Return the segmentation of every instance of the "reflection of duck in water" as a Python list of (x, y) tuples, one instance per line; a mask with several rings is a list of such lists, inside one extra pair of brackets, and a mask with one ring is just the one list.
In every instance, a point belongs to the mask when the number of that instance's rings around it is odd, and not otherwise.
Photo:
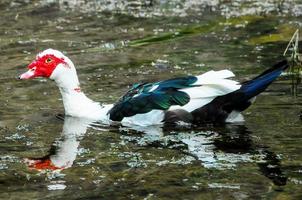
[[(227, 126), (213, 129), (195, 130), (189, 132), (182, 130), (176, 132), (157, 126), (144, 127), (138, 126), (131, 129), (121, 129), (122, 136), (121, 137), (124, 141), (120, 143), (121, 145), (129, 142), (133, 142), (137, 145), (152, 146), (177, 149), (187, 155), (194, 159), (201, 161), (202, 166), (206, 168), (225, 169), (230, 169), (235, 168), (237, 164), (241, 163), (252, 162), (257, 163), (261, 172), (267, 177), (271, 179), (276, 185), (285, 185), (287, 179), (282, 173), (279, 158), (265, 147), (254, 143), (250, 136), (250, 133), (244, 125), (228, 125)], [(91, 125), (92, 121), (85, 119), (69, 117), (65, 117), (63, 129), (60, 142), (56, 142), (52, 147), (49, 154), (41, 158), (28, 158), (24, 160), (30, 168), (40, 170), (62, 170), (71, 167), (77, 155), (80, 141), (86, 132), (88, 127), (92, 127)], [(131, 134), (133, 130), (143, 134), (136, 135)]]
[(274, 80), (278, 78), (283, 71), (288, 68), (288, 64), (286, 60), (281, 61), (252, 80), (242, 83), (229, 79), (235, 76), (230, 70), (210, 71), (201, 75), (176, 78), (153, 83), (145, 83), (135, 84), (119, 101), (114, 104), (102, 105), (91, 100), (81, 91), (78, 78), (75, 67), (72, 61), (61, 52), (57, 50), (47, 49), (37, 55), (36, 59), (28, 66), (29, 70), (21, 75), (19, 79), (29, 79), (37, 77), (42, 77), (49, 78), (55, 81), (60, 90), (62, 97), (66, 115), (77, 117), (81, 117), (88, 118), (105, 123), (120, 122), (124, 125), (137, 125), (141, 126), (156, 125), (166, 123), (172, 123), (176, 121), (183, 121), (197, 125), (207, 123), (221, 123), (238, 121), (242, 120), (240, 112), (248, 108), (251, 104), (257, 95), (264, 91)]
[(71, 167), (73, 163), (76, 158), (78, 151), (79, 144), (81, 139), (85, 134), (89, 125), (92, 121), (86, 119), (80, 118), (69, 117), (65, 117), (64, 122), (61, 138), (63, 139), (55, 143), (51, 148), (49, 154), (41, 158), (29, 158), (25, 159), (25, 161), (29, 167), (34, 169), (41, 170), (60, 170), (65, 169)]
[(273, 181), (275, 185), (285, 185), (287, 180), (281, 169), (280, 161), (277, 155), (269, 150), (268, 148), (256, 143), (251, 139), (249, 130), (243, 125), (230, 125), (230, 124), (223, 127), (208, 129), (210, 128), (191, 131), (185, 131), (171, 132), (171, 130), (163, 130), (153, 126), (153, 129), (149, 129), (143, 130), (142, 127), (136, 127), (136, 131), (143, 131), (144, 133), (140, 138), (133, 136), (126, 131), (123, 138), (124, 140), (147, 146), (178, 149), (186, 155), (188, 155), (200, 161), (205, 168), (222, 170), (227, 169), (232, 169), (236, 168), (237, 164), (244, 163), (257, 163), (258, 166), (261, 173)]
[(226, 131), (221, 134), (218, 138), (214, 140), (214, 144), (217, 149), (224, 152), (234, 154), (249, 155), (250, 159), (249, 161), (257, 163), (260, 171), (264, 175), (273, 181), (274, 185), (285, 185), (287, 181), (287, 177), (283, 174), (280, 159), (275, 153), (269, 150), (269, 148), (264, 146), (260, 144), (256, 144), (250, 137), (251, 133), (248, 128), (243, 125), (236, 126), (232, 125), (228, 125)]
[[(192, 131), (181, 130), (174, 132), (168, 129), (157, 126), (143, 127), (140, 126), (132, 127), (132, 129), (120, 129), (121, 137), (124, 141), (120, 143), (121, 145), (129, 142), (133, 142), (137, 145), (177, 149), (187, 155), (194, 159), (201, 161), (202, 166), (209, 169), (213, 168), (222, 170), (235, 168), (237, 164), (249, 162), (257, 163), (261, 172), (267, 177), (271, 179), (276, 185), (285, 185), (287, 179), (283, 174), (279, 160), (277, 156), (267, 148), (253, 142), (250, 136), (250, 132), (244, 125), (227, 125), (223, 127), (215, 128), (200, 129)], [(62, 170), (71, 167), (77, 155), (80, 141), (85, 134), (88, 127), (94, 127), (98, 125), (87, 119), (69, 117), (65, 117), (64, 121), (63, 130), (61, 136), (62, 140), (56, 143), (52, 146), (49, 154), (41, 158), (28, 158), (24, 160), (30, 168), (40, 170)], [(133, 130), (141, 134), (133, 134)]]

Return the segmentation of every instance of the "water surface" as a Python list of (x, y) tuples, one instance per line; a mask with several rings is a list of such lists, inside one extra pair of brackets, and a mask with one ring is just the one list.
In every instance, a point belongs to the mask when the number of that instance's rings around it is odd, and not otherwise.
[[(92, 126), (83, 119), (64, 117), (61, 97), (54, 83), (43, 79), (20, 81), (16, 78), (34, 58), (36, 53), (47, 48), (54, 48), (65, 52), (74, 62), (78, 70), (82, 88), (92, 99), (106, 103), (113, 103), (136, 81), (153, 81), (185, 75), (200, 74), (209, 70), (230, 69), (243, 81), (255, 76), (279, 60), (293, 32), (301, 26), (301, 1), (194, 1), (130, 1), (125, 2), (107, 1), (65, 1), (61, 0), (21, 1), (4, 1), (0, 3), (0, 148), (0, 199), (192, 199), (302, 199), (302, 146), (301, 95), (291, 96), (289, 77), (283, 76), (258, 97), (254, 105), (244, 112), (245, 122), (241, 124), (230, 124), (219, 127), (208, 126), (194, 129), (163, 130), (159, 127), (151, 127), (146, 130), (130, 130), (123, 127), (109, 127)], [(51, 158), (65, 169), (47, 168), (47, 161)]]

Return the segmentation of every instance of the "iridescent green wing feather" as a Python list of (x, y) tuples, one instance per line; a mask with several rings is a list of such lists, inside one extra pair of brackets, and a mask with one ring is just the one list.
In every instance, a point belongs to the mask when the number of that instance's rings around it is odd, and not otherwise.
[(150, 83), (136, 84), (118, 101), (108, 113), (110, 115), (110, 119), (114, 121), (121, 121), (125, 117), (130, 117), (135, 115), (149, 112), (155, 109), (158, 110), (167, 110), (173, 105), (178, 105), (182, 106), (186, 104), (191, 100), (188, 94), (182, 91), (178, 90), (190, 87), (194, 87), (193, 85), (197, 80), (197, 78), (193, 76), (189, 76), (187, 77), (171, 79), (164, 81), (154, 83)]

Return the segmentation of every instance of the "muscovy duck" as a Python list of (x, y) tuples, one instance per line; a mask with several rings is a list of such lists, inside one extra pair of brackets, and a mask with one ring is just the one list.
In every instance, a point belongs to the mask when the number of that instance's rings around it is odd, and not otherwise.
[(60, 51), (52, 49), (47, 49), (37, 55), (35, 60), (28, 67), (28, 71), (19, 76), (20, 79), (29, 79), (37, 77), (42, 77), (49, 78), (55, 81), (62, 95), (65, 112), (66, 115), (77, 117), (89, 118), (109, 125), (115, 122), (121, 122), (122, 125), (129, 126), (146, 126), (160, 124), (172, 124), (176, 122), (183, 122), (198, 125), (208, 123), (220, 123), (242, 121), (243, 119), (240, 112), (249, 107), (257, 95), (262, 92), (289, 66), (287, 60), (282, 60), (253, 79), (242, 83), (228, 79), (235, 76), (230, 70), (210, 71), (198, 76), (189, 76), (161, 81), (153, 83), (145, 83), (135, 84), (117, 103), (105, 105), (95, 102), (88, 98), (81, 90), (75, 66), (71, 60)]

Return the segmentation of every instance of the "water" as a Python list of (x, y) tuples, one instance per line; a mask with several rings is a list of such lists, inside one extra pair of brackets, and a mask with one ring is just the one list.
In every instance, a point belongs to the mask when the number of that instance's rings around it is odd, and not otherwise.
[[(56, 1), (52, 0), (30, 1), (5, 1), (0, 2), (0, 97), (0, 199), (214, 199), (302, 199), (302, 148), (301, 95), (292, 97), (289, 77), (283, 76), (257, 98), (256, 103), (244, 112), (245, 122), (221, 127), (203, 127), (193, 130), (182, 128), (174, 130), (163, 130), (159, 127), (151, 127), (146, 130), (131, 130), (119, 127), (102, 127), (97, 124), (91, 126), (88, 122), (81, 119), (62, 117), (63, 109), (60, 94), (52, 81), (42, 79), (23, 81), (16, 80), (16, 76), (24, 71), (26, 66), (34, 57), (36, 53), (47, 48), (61, 49), (76, 63), (83, 90), (93, 99), (107, 103), (115, 102), (135, 81), (151, 81), (191, 74), (199, 74), (212, 69), (231, 69), (241, 81), (248, 80), (276, 62), (280, 57), (294, 31), (301, 26), (301, 1), (228, 1), (224, 3), (217, 1), (92, 1)], [(47, 163), (50, 158), (55, 162), (56, 166)]]

